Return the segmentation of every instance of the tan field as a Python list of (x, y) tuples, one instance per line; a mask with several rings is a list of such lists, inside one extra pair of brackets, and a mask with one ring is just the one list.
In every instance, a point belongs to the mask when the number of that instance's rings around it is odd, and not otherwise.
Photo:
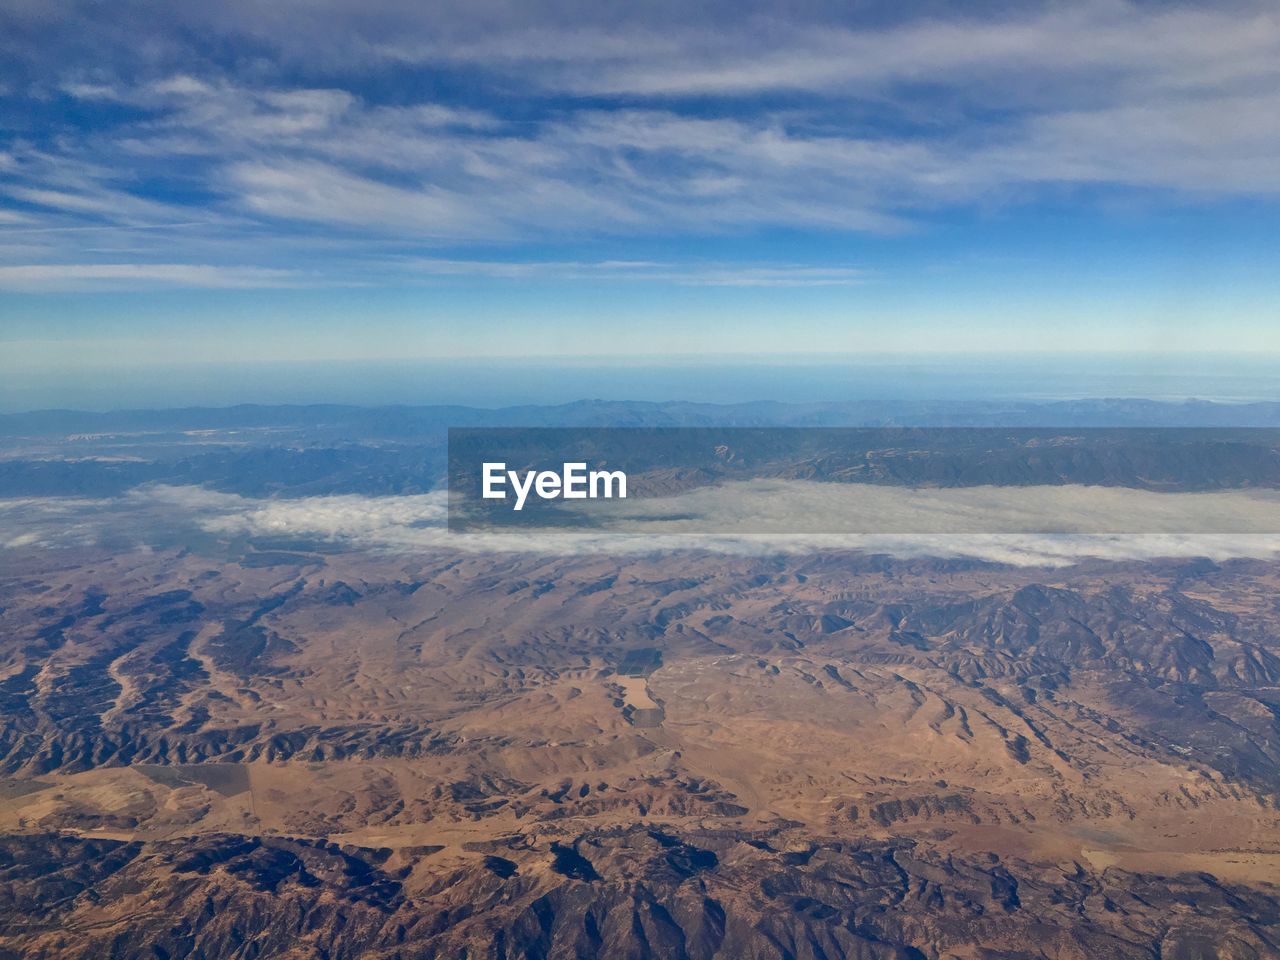
[[(662, 559), (330, 556), (306, 564), (250, 568), (180, 554), (94, 556), (9, 577), (43, 585), (9, 600), (8, 678), (37, 666), (21, 709), (11, 714), (6, 780), (0, 786), (0, 831), (15, 837), (50, 835), (162, 845), (237, 836), (325, 843), (374, 852), (407, 897), (438, 897), (446, 878), (502, 863), (536, 890), (566, 883), (556, 851), (643, 828), (677, 837), (715, 837), (724, 864), (776, 850), (905, 843), (940, 864), (1000, 862), (1032, 875), (1127, 872), (1174, 882), (1189, 874), (1267, 891), (1280, 875), (1280, 818), (1268, 727), (1277, 690), (1270, 626), (1277, 569), (1256, 563), (1200, 580), (1194, 595), (1176, 592), (1177, 567), (1077, 568), (1067, 573), (901, 563), (887, 566), (853, 558), (775, 559), (684, 557)], [(100, 593), (100, 612), (68, 622), (54, 650), (23, 642), (56, 608), (82, 606), (86, 591)], [(636, 865), (600, 854), (595, 872), (623, 877)], [(83, 687), (72, 713), (61, 699), (70, 681)], [(100, 906), (76, 922), (110, 923)]]

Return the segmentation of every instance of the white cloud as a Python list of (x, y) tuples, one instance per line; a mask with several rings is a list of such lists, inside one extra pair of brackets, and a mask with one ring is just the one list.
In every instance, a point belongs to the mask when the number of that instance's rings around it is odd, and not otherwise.
[[(356, 549), (395, 553), (433, 551), (537, 553), (554, 555), (655, 553), (686, 550), (755, 555), (850, 551), (906, 557), (960, 557), (1021, 566), (1063, 566), (1089, 559), (1122, 561), (1198, 557), (1221, 561), (1238, 557), (1271, 559), (1280, 556), (1280, 533), (1174, 533), (1076, 534), (941, 532), (856, 534), (823, 533), (823, 516), (810, 523), (799, 515), (858, 495), (836, 484), (801, 484), (800, 501), (780, 512), (777, 488), (758, 484), (752, 489), (674, 497), (665, 507), (702, 511), (702, 529), (720, 529), (719, 535), (688, 532), (674, 522), (637, 524), (630, 532), (573, 534), (538, 531), (459, 535), (446, 530), (447, 494), (384, 497), (332, 496), (291, 499), (255, 499), (190, 487), (142, 487), (117, 500), (97, 501), (54, 498), (0, 500), (0, 521), (10, 533), (7, 547), (86, 545), (105, 537), (171, 541), (192, 527), (220, 537), (255, 536), (326, 540)], [(973, 530), (991, 527), (993, 507), (1032, 524), (1082, 506), (1080, 490), (1045, 499), (1043, 490), (1004, 489), (999, 499), (987, 491), (934, 491), (930, 526), (940, 531), (944, 525), (936, 510)], [(1190, 503), (1181, 496), (1125, 491), (1093, 511), (1102, 520), (1123, 508), (1142, 512), (1142, 520), (1171, 526)], [(1217, 515), (1238, 524), (1252, 518), (1275, 498), (1215, 494)], [(769, 513), (794, 531), (807, 521), (809, 532), (758, 533)], [(905, 490), (886, 487), (890, 511), (903, 511)], [(999, 504), (1007, 493), (1013, 502)]]
[(583, 512), (617, 532), (763, 534), (804, 535), (847, 532), (870, 535), (972, 535), (1041, 533), (1048, 530), (1071, 534), (1126, 534), (1180, 536), (1197, 532), (1218, 535), (1280, 532), (1280, 492), (1268, 489), (1203, 492), (1157, 492), (1121, 487), (1067, 485), (918, 488), (883, 485), (759, 479), (703, 486), (671, 496), (647, 497), (587, 504)]
[(96, 542), (105, 529), (100, 510), (110, 505), (103, 501), (80, 498), (58, 497), (28, 497), (24, 498), (0, 498), (0, 547), (11, 549), (38, 547), (45, 548), (88, 545)]
[(150, 264), (132, 263), (82, 264), (33, 264), (0, 266), (0, 289), (24, 291), (107, 289), (118, 286), (138, 287), (147, 286), (202, 288), (258, 288), (296, 285), (300, 280), (299, 275), (292, 271), (244, 266), (222, 266), (202, 264)]
[(41, 206), (76, 212), (107, 213), (115, 211), (114, 205), (101, 199), (60, 190), (23, 187), (12, 187), (8, 192), (14, 197), (24, 202)]
[[(1114, 83), (1139, 82), (1149, 91), (1245, 82), (1276, 74), (1276, 56), (1280, 46), (1280, 21), (1273, 8), (1157, 8), (1105, 1), (1034, 8), (999, 19), (960, 14), (947, 18), (922, 17), (882, 28), (777, 23), (771, 32), (748, 20), (722, 31), (684, 31), (663, 47), (638, 43), (633, 52), (617, 45), (604, 65), (595, 53), (580, 55), (569, 43), (551, 44), (531, 32), (522, 45), (506, 39), (508, 59), (548, 60), (548, 50), (556, 50), (565, 68), (544, 78), (547, 83), (581, 91), (682, 96), (797, 90), (831, 93), (884, 89), (895, 83), (931, 83), (978, 92), (1004, 102), (1056, 96), (1052, 89), (1005, 85), (1006, 80), (1092, 75), (1096, 96)], [(479, 46), (456, 53), (482, 60), (498, 51)], [(1059, 96), (1072, 94), (1069, 84), (1061, 84)], [(449, 51), (435, 50), (437, 57), (449, 57)]]
[(354, 495), (317, 497), (283, 500), (255, 500), (203, 491), (192, 493), (190, 488), (161, 488), (156, 493), (157, 498), (175, 505), (194, 508), (207, 514), (198, 521), (205, 530), (222, 534), (289, 535), (369, 543), (394, 542), (405, 534), (412, 540), (414, 531), (427, 524), (438, 526), (447, 520), (447, 494), (437, 493), (407, 496), (369, 497)]
[(229, 171), (229, 180), (240, 192), (241, 202), (252, 210), (275, 217), (382, 228), (410, 228), (431, 236), (484, 235), (499, 232), (496, 226), (474, 211), (466, 199), (429, 184), (413, 190), (386, 184), (319, 162), (270, 163), (254, 162), (234, 165)]
[[(227, 262), (227, 251), (252, 245), (261, 264), (300, 254), (318, 233), (334, 240), (329, 259), (366, 262), (369, 248), (349, 241), (351, 228), (391, 243), (490, 240), (517, 241), (786, 227), (886, 233), (908, 229), (923, 213), (956, 205), (1012, 202), (1051, 185), (1123, 185), (1182, 194), (1276, 197), (1280, 186), (1280, 17), (1272, 4), (1158, 5), (1092, 0), (1078, 4), (1028, 4), (1000, 13), (913, 14), (908, 4), (884, 22), (858, 23), (845, 6), (805, 5), (783, 17), (768, 5), (622, 9), (610, 4), (448, 6), (329, 2), (283, 12), (231, 1), (209, 10), (188, 5), (149, 22), (150, 68), (111, 74), (105, 50), (93, 72), (45, 77), (45, 87), (88, 101), (114, 100), (133, 109), (97, 126), (63, 128), (42, 152), (19, 142), (6, 155), (7, 192), (50, 229), (97, 222), (133, 229), (182, 220), (196, 207), (204, 224), (199, 240), (172, 236), (146, 241), (151, 259)], [(268, 54), (196, 70), (186, 36), (195, 32), (233, 46), (249, 36)], [(388, 65), (396, 71), (464, 71), (466, 102), (448, 102), (449, 84), (403, 86), (382, 103)], [(741, 284), (822, 283), (818, 278), (747, 276), (748, 267), (730, 266), (726, 276), (674, 281)], [(104, 13), (92, 37), (103, 48), (122, 41), (132, 66), (138, 44)], [(178, 183), (181, 200), (159, 203), (146, 190), (157, 181)], [(328, 80), (309, 86), (285, 80), (293, 62)], [(90, 260), (86, 245), (67, 237), (62, 259)], [(34, 20), (79, 22), (56, 3)], [(222, 247), (224, 257), (196, 256), (196, 244)]]
[(850, 267), (821, 267), (796, 264), (751, 264), (671, 263), (636, 261), (496, 261), (433, 259), (411, 259), (402, 265), (409, 271), (438, 276), (473, 276), (524, 281), (537, 280), (627, 281), (672, 283), (695, 286), (791, 287), (855, 285), (867, 281), (866, 271)]
[(179, 74), (155, 82), (147, 86), (148, 92), (160, 96), (205, 96), (214, 92), (214, 88), (200, 79), (187, 75)]
[(62, 90), (70, 96), (78, 99), (97, 100), (116, 100), (120, 98), (120, 91), (115, 85), (111, 84), (80, 82), (69, 82), (62, 85)]
[[(991, 530), (1000, 497), (986, 491), (936, 491), (924, 508), (926, 533), (832, 534), (831, 505), (843, 500), (846, 506), (860, 499), (858, 492), (837, 484), (761, 483), (690, 493), (653, 505), (652, 513), (672, 515), (702, 512), (697, 520), (629, 523), (618, 532), (574, 534), (543, 531), (459, 534), (446, 530), (447, 493), (405, 497), (327, 497), (263, 501), (226, 497), (216, 502), (192, 488), (169, 488), (161, 494), (175, 504), (200, 505), (207, 513), (197, 520), (204, 529), (217, 534), (288, 535), (341, 541), (359, 548), (399, 552), (431, 549), (571, 555), (583, 553), (625, 554), (693, 550), (751, 555), (849, 550), (906, 557), (965, 557), (1021, 566), (1063, 566), (1086, 559), (1137, 560), (1171, 557), (1273, 557), (1280, 553), (1280, 534), (1234, 533), (1059, 534), (946, 532), (947, 524)], [(1176, 524), (1189, 503), (1152, 501), (1161, 495), (1126, 490), (1094, 513), (1103, 524), (1110, 518), (1133, 524), (1127, 513), (1147, 502), (1143, 522)], [(1063, 498), (1045, 497), (1042, 488), (1029, 495), (1014, 492), (1003, 522), (1021, 521), (1033, 525), (1080, 507), (1092, 494), (1069, 490)], [(920, 511), (905, 504), (912, 491), (883, 487), (864, 519), (889, 526)], [(1220, 516), (1236, 523), (1274, 518), (1275, 502), (1227, 495), (1216, 506)], [(762, 532), (762, 519), (773, 526), (773, 533)], [(721, 530), (713, 535), (689, 530)]]

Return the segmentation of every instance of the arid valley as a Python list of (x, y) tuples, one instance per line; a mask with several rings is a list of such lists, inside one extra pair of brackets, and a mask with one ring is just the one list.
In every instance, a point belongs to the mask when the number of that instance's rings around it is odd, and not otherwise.
[(1034, 947), (1043, 957), (1271, 957), (1280, 949), (1280, 629), (1280, 566), (1268, 561), (1083, 562), (1063, 569), (832, 552), (801, 556), (652, 555), (555, 557), (496, 553), (255, 552), (232, 562), (185, 550), (82, 550), (3, 555), (0, 669), (0, 904), (0, 956), (249, 956), (242, 944), (294, 957), (1006, 957)]

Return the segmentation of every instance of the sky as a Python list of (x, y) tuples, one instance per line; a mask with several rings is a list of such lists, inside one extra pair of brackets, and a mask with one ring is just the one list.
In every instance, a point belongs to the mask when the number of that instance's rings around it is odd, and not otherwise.
[(757, 357), (1016, 352), (1280, 354), (1280, 12), (1274, 3), (826, 3), (403, 2), (392, 0), (193, 4), (0, 0), (0, 375), (53, 383), (95, 371), (192, 363), (359, 361), (493, 357)]

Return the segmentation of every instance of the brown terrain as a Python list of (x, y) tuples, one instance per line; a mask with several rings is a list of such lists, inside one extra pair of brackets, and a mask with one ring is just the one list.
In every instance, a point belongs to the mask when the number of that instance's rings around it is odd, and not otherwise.
[(216, 561), (189, 551), (13, 551), (0, 563), (0, 957), (415, 957), (962, 958), (1267, 958), (1280, 952), (1280, 565), (1255, 561), (1084, 564), (1061, 570), (839, 554), (762, 558), (687, 553), (636, 558), (447, 554), (395, 557), (354, 552)]

